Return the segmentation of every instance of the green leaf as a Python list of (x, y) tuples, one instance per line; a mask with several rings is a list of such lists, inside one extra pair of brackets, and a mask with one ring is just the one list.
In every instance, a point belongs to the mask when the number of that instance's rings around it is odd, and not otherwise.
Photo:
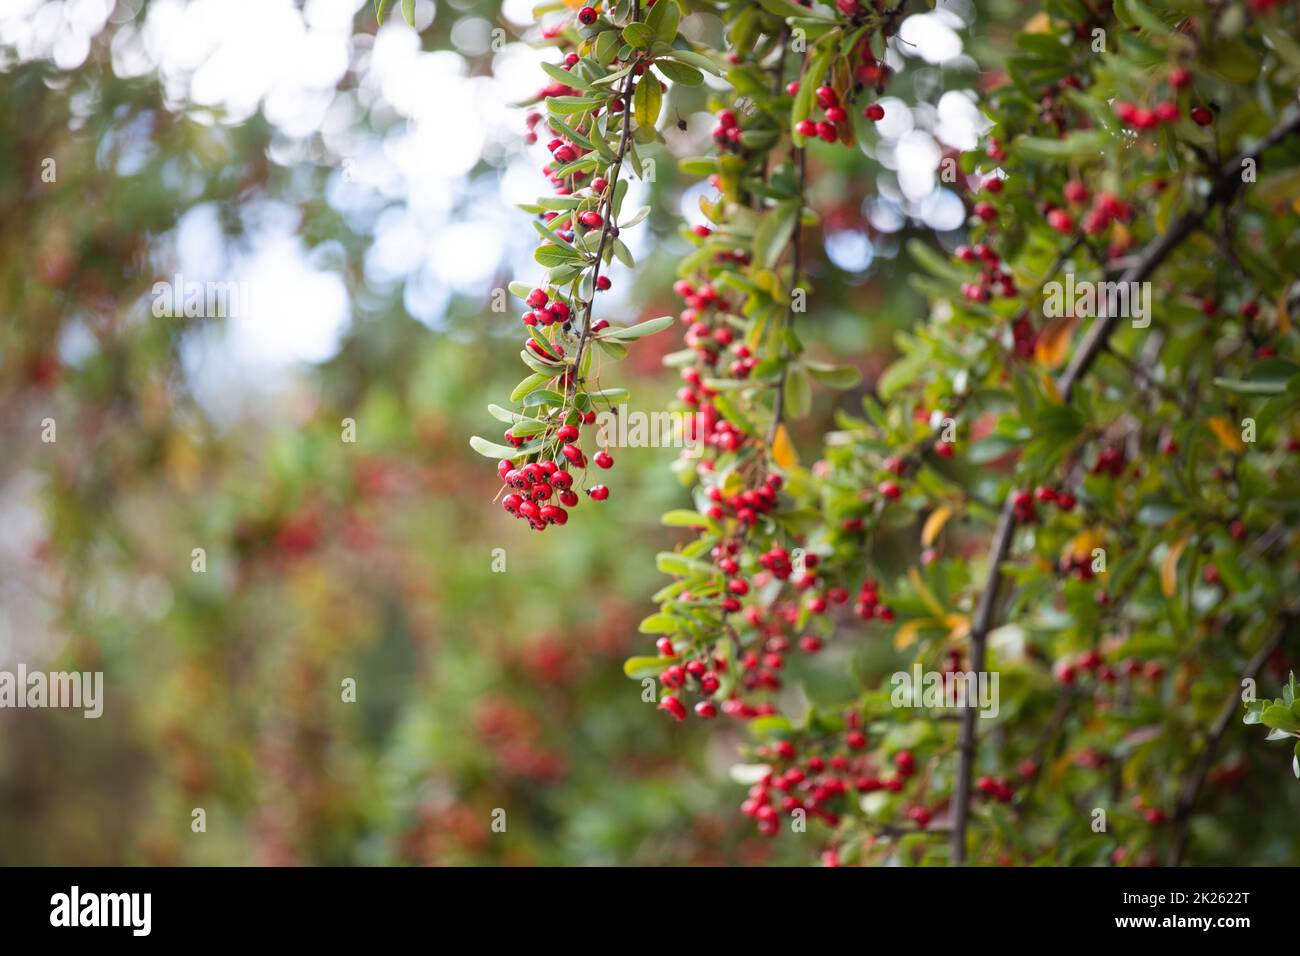
[(660, 521), (664, 526), (671, 527), (702, 528), (717, 528), (716, 524), (711, 519), (704, 515), (694, 511), (683, 509), (676, 509), (663, 514)]
[(536, 389), (550, 380), (552, 376), (535, 372), (524, 379), (515, 387), (510, 396), (510, 400), (515, 402), (519, 401)]
[(621, 45), (621, 34), (616, 30), (606, 30), (598, 35), (594, 44), (594, 57), (603, 66), (608, 66), (616, 57), (618, 50)]
[(673, 316), (663, 316), (626, 327), (610, 327), (597, 334), (598, 339), (605, 340), (630, 341), (658, 332), (672, 325), (674, 321)]
[(643, 128), (653, 128), (658, 119), (661, 107), (662, 97), (659, 80), (652, 76), (643, 76), (641, 80), (636, 86), (633, 96), (633, 109), (636, 122)]
[(760, 267), (770, 269), (776, 265), (792, 235), (801, 204), (797, 198), (779, 203), (764, 213), (754, 236), (754, 260)]
[(627, 347), (618, 342), (614, 341), (607, 341), (599, 337), (594, 340), (599, 348), (613, 359), (620, 361), (627, 357)]
[(712, 566), (704, 562), (688, 558), (673, 552), (660, 552), (656, 557), (656, 567), (662, 573), (675, 576), (706, 575), (710, 577), (714, 576), (714, 570)]
[(931, 245), (917, 238), (911, 238), (906, 245), (907, 251), (913, 260), (923, 269), (938, 278), (959, 284), (968, 280), (969, 274), (936, 252)]
[(1097, 130), (1076, 131), (1061, 139), (1024, 136), (1017, 137), (1013, 145), (1016, 151), (1025, 158), (1049, 160), (1079, 160), (1096, 157), (1105, 153), (1112, 140), (1110, 136), (1103, 131)]
[(538, 247), (534, 253), (534, 260), (546, 268), (552, 268), (576, 262), (581, 259), (580, 254), (571, 247), (567, 248), (553, 244), (545, 244)]
[(656, 676), (674, 661), (674, 658), (641, 656), (629, 658), (623, 665), (623, 671), (627, 677), (638, 680)]
[(825, 363), (805, 361), (804, 366), (815, 381), (827, 387), (835, 389), (847, 389), (855, 387), (861, 382), (862, 376), (859, 370), (851, 366), (837, 366)]
[(666, 57), (720, 77), (723, 73), (711, 59), (694, 51), (675, 49), (663, 55)]
[(792, 367), (788, 372), (784, 387), (784, 401), (785, 409), (789, 416), (795, 418), (800, 418), (807, 414), (811, 406), (811, 381), (807, 373), (802, 368)]
[(514, 447), (492, 443), (478, 436), (472, 436), (469, 441), (471, 448), (484, 457), (498, 460), (503, 459), (514, 459), (526, 453)]
[(676, 38), (679, 25), (681, 12), (675, 0), (659, 0), (650, 11), (645, 22), (653, 33), (654, 38), (663, 43), (670, 43)]
[(690, 86), (700, 86), (703, 82), (702, 72), (694, 67), (678, 63), (665, 59), (655, 61), (654, 67), (668, 79), (680, 84)]
[(1265, 726), (1293, 733), (1300, 732), (1300, 719), (1291, 713), (1291, 709), (1279, 703), (1275, 703), (1266, 707), (1261, 714), (1261, 721)]
[(649, 634), (674, 634), (681, 630), (684, 623), (682, 619), (669, 614), (658, 613), (649, 616), (641, 621), (638, 629), (640, 633)]
[(890, 366), (877, 382), (877, 392), (882, 400), (888, 401), (900, 390), (913, 382), (928, 365), (931, 357), (923, 350), (918, 350), (901, 358)]
[(811, 19), (823, 19), (828, 20), (832, 18), (829, 14), (796, 4), (790, 0), (760, 0), (760, 5), (769, 12), (783, 19), (795, 18), (800, 20)]
[(409, 26), (414, 27), (415, 25), (414, 15), (415, 7), (415, 0), (402, 0), (402, 5), (401, 7), (403, 16)]
[(561, 393), (548, 389), (536, 389), (527, 394), (523, 399), (522, 403), (523, 407), (533, 407), (545, 405), (551, 405), (563, 407), (565, 399)]
[(640, 22), (633, 22), (624, 29), (622, 35), (624, 40), (631, 46), (644, 49), (649, 47), (654, 42), (655, 36), (654, 31), (647, 24)]
[(597, 106), (601, 105), (605, 101), (598, 97), (558, 96), (560, 97), (548, 97), (545, 102), (549, 112), (559, 115), (565, 115), (589, 112)]
[(375, 0), (376, 16), (376, 22), (382, 26), (384, 13), (388, 0)]
[(540, 66), (550, 77), (568, 86), (586, 90), (590, 92), (597, 92), (598, 88), (580, 75), (574, 70), (566, 70), (554, 64), (543, 62)]

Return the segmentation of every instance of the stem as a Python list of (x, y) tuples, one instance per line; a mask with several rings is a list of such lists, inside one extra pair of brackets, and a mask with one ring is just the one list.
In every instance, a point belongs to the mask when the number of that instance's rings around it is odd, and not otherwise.
[[(615, 226), (613, 219), (613, 206), (621, 169), (627, 150), (629, 134), (633, 119), (632, 93), (636, 78), (636, 71), (634, 65), (624, 81), (620, 97), (623, 103), (623, 120), (618, 148), (609, 173), (607, 191), (602, 201), (602, 226), (593, 271), (591, 275), (592, 286), (590, 296), (584, 304), (582, 329), (566, 394), (570, 402), (574, 398), (581, 373), (582, 362), (589, 345), (592, 315), (604, 250)], [(639, 0), (634, 0), (632, 21), (638, 20), (640, 11)], [(658, 82), (652, 77), (646, 77), (652, 82)]]
[[(1117, 280), (1121, 283), (1145, 281), (1163, 262), (1171, 252), (1199, 227), (1214, 208), (1233, 199), (1242, 185), (1241, 170), (1244, 159), (1255, 159), (1268, 149), (1300, 128), (1300, 111), (1292, 110), (1273, 131), (1251, 149), (1221, 167), (1203, 206), (1182, 215), (1165, 233), (1148, 243), (1139, 257)], [(990, 549), (989, 566), (971, 630), (973, 671), (979, 673), (984, 667), (987, 636), (992, 624), (994, 605), (1003, 580), (1001, 565), (1009, 553), (1015, 525), (1010, 491), (1003, 504)], [(958, 746), (958, 764), (950, 858), (953, 865), (964, 864), (975, 746), (975, 708), (969, 707), (964, 711)], [(1089, 329), (1056, 386), (1064, 402), (1069, 403), (1074, 388), (1090, 368), (1119, 324), (1120, 315), (1099, 317)]]
[[(803, 201), (805, 185), (805, 153), (803, 149), (795, 148), (797, 172), (797, 191), (800, 205), (797, 211), (791, 240), (792, 246), (792, 272), (790, 288), (790, 302), (787, 307), (786, 322), (783, 332), (793, 327), (794, 319), (793, 306), (794, 292), (798, 287), (801, 268), (801, 242)], [(781, 344), (781, 353), (783, 360), (781, 372), (777, 383), (773, 417), (769, 430), (766, 443), (769, 449), (774, 441), (784, 413), (784, 392), (788, 374), (790, 357), (784, 335)]]

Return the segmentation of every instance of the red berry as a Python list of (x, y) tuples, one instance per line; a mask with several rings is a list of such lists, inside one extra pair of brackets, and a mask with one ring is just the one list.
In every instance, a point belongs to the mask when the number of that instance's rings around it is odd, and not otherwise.
[(901, 494), (901, 489), (897, 483), (892, 481), (885, 481), (880, 484), (878, 488), (879, 493), (888, 500), (895, 500), (899, 498)]
[(864, 117), (873, 122), (877, 122), (884, 118), (884, 108), (879, 104), (869, 104), (864, 111)]
[(666, 711), (673, 716), (676, 720), (681, 721), (686, 718), (686, 711), (684, 706), (678, 698), (672, 695), (666, 695), (661, 699), (660, 708)]
[(1086, 202), (1089, 197), (1089, 192), (1086, 185), (1080, 180), (1070, 180), (1064, 188), (1064, 196), (1067, 201), (1072, 204), (1081, 204)]
[(1074, 225), (1073, 219), (1068, 212), (1060, 208), (1051, 210), (1047, 215), (1046, 220), (1050, 227), (1059, 232), (1067, 234), (1073, 231)]
[(596, 454), (593, 458), (594, 463), (601, 469), (609, 469), (614, 463), (614, 459), (606, 451), (602, 450)]
[(593, 7), (585, 6), (579, 10), (577, 17), (580, 22), (585, 25), (591, 25), (597, 20), (597, 13)]
[(1194, 122), (1201, 126), (1209, 126), (1213, 121), (1213, 114), (1209, 109), (1203, 106), (1198, 106), (1191, 109), (1190, 116)]
[(1170, 85), (1177, 89), (1182, 89), (1191, 83), (1191, 75), (1187, 69), (1181, 67), (1177, 67), (1170, 71), (1169, 78)]
[(609, 496), (609, 488), (603, 485), (597, 485), (588, 490), (588, 494), (593, 500), (600, 501), (606, 500)]
[(534, 309), (540, 309), (548, 303), (549, 297), (545, 291), (539, 288), (535, 288), (527, 296), (526, 301), (529, 306)]

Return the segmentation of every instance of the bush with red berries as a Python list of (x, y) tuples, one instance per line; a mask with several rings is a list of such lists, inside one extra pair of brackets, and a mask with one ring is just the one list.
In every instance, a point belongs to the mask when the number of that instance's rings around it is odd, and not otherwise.
[[(1124, 0), (1106, 6), (1051, 0), (988, 68), (980, 104), (991, 123), (981, 147), (944, 161), (969, 215), (964, 242), (909, 241), (931, 312), (897, 340), (898, 356), (805, 460), (789, 425), (809, 412), (818, 387), (856, 389), (859, 369), (813, 360), (801, 337), (818, 322), (813, 236), (823, 227), (809, 190), (842, 149), (874, 156), (882, 95), (898, 69), (902, 2), (699, 4), (726, 24), (726, 49), (708, 50), (684, 36), (677, 0), (582, 7), (540, 41), (555, 52), (528, 133), (547, 147), (553, 193), (531, 206), (545, 280), (510, 285), (522, 305), (524, 379), (492, 414), (506, 426), (502, 443), (474, 438), (474, 448), (498, 461), (502, 505), (537, 529), (565, 523), (591, 468), (611, 465), (608, 450), (583, 451), (583, 427), (625, 394), (602, 378), (641, 336), (669, 328), (672, 316), (626, 326), (601, 312), (609, 264), (635, 265), (619, 234), (647, 216), (622, 209), (636, 152), (659, 149), (676, 89), (710, 85), (716, 117), (711, 153), (681, 160), (684, 173), (707, 180), (706, 224), (679, 230), (692, 249), (677, 265), (683, 347), (664, 360), (682, 379), (672, 409), (686, 419), (701, 451), (674, 464), (692, 500), (664, 518), (693, 537), (655, 559), (668, 580), (641, 626), (655, 652), (626, 662), (628, 676), (656, 684), (658, 706), (672, 719), (735, 722), (753, 739), (734, 775), (750, 787), (740, 808), (762, 834), (811, 833), (822, 862), (1136, 863), (1198, 859), (1198, 838), (1251, 741), (1236, 738), (1244, 686), (1279, 684), (1295, 651), (1300, 569), (1295, 308), (1300, 261), (1298, 29), (1286, 4)], [(891, 675), (918, 667), (945, 677), (997, 675), (1000, 697), (992, 717), (974, 706), (899, 706), (889, 691)], [(1247, 716), (1294, 736), (1295, 708), (1285, 697)], [(1060, 315), (1044, 307), (1054, 283), (1077, 292)]]

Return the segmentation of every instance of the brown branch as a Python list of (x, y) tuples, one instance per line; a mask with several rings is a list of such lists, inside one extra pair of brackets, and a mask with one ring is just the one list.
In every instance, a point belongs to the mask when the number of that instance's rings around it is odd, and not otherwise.
[[(1242, 185), (1242, 162), (1255, 158), (1300, 128), (1300, 110), (1292, 110), (1275, 129), (1255, 146), (1220, 168), (1210, 192), (1202, 206), (1183, 215), (1163, 234), (1149, 243), (1135, 262), (1116, 281), (1125, 283), (1145, 281), (1164, 261), (1170, 253), (1199, 227), (1215, 207), (1232, 201)], [(971, 628), (972, 668), (977, 673), (984, 669), (987, 636), (992, 624), (994, 607), (1003, 579), (1001, 564), (1009, 554), (1015, 523), (1009, 492), (1003, 505), (991, 545), (987, 575)], [(958, 764), (950, 858), (953, 865), (964, 864), (975, 746), (975, 709), (970, 707), (964, 711), (958, 746)], [(1069, 402), (1075, 387), (1090, 368), (1119, 324), (1120, 315), (1099, 316), (1089, 329), (1056, 386), (1063, 401)]]

